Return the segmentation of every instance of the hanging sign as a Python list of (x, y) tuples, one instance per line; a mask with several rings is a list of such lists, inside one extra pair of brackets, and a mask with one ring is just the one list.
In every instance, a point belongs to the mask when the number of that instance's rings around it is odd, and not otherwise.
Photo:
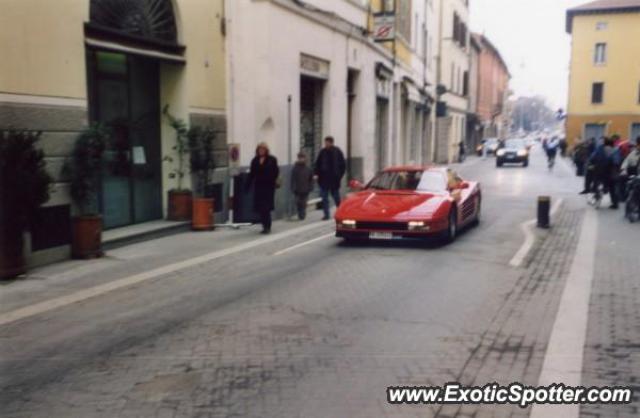
[(374, 41), (379, 42), (393, 41), (395, 37), (395, 14), (391, 13), (381, 13), (373, 15), (373, 35)]

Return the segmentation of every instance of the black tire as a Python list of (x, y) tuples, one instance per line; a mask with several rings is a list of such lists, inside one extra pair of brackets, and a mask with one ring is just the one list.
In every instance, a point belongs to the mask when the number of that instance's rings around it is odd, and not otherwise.
[(530, 160), (526, 159), (523, 164), (523, 168), (524, 166), (525, 168), (529, 166), (529, 161)]
[(503, 162), (500, 160), (496, 160), (496, 167), (501, 167), (503, 166)]
[(627, 219), (628, 219), (630, 223), (634, 223), (640, 220), (640, 208), (637, 201), (636, 202), (635, 196), (631, 196), (627, 201), (625, 205), (625, 215)]
[(444, 242), (448, 244), (453, 242), (456, 239), (458, 231), (456, 208), (452, 207), (448, 217), (448, 224), (447, 229), (443, 232), (442, 237)]
[(476, 216), (473, 221), (472, 224), (472, 226), (477, 226), (480, 224), (481, 220), (481, 215), (482, 201), (479, 197), (478, 199), (478, 210)]

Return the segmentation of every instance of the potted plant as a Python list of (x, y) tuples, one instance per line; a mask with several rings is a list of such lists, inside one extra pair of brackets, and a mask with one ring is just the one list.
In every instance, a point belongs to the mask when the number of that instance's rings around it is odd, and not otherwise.
[(210, 129), (202, 129), (197, 127), (189, 130), (188, 135), (188, 143), (190, 154), (190, 165), (192, 174), (195, 176), (195, 187), (193, 200), (192, 223), (193, 230), (212, 230), (214, 227), (214, 199), (206, 197), (206, 188), (211, 182), (215, 166), (214, 153), (213, 155), (215, 137), (215, 133)]
[(188, 136), (188, 129), (185, 122), (171, 115), (168, 110), (168, 106), (164, 106), (163, 113), (168, 120), (176, 135), (176, 143), (172, 148), (175, 155), (167, 155), (162, 159), (170, 164), (176, 163), (169, 172), (169, 178), (176, 178), (176, 187), (168, 191), (168, 219), (176, 221), (185, 221), (191, 219), (192, 211), (192, 195), (190, 190), (182, 187), (186, 171), (185, 164), (185, 157), (189, 152), (187, 136)]
[(36, 146), (40, 138), (41, 132), (13, 130), (0, 130), (0, 279), (11, 278), (22, 274), (27, 270), (23, 252), (24, 242), (24, 233), (35, 218), (41, 205), (49, 200), (49, 190), (52, 179), (46, 169), (46, 164), (43, 151)]
[(64, 171), (70, 181), (70, 194), (75, 207), (76, 215), (72, 220), (72, 257), (82, 259), (99, 257), (103, 255), (102, 247), (102, 219), (98, 209), (97, 195), (100, 185), (101, 174), (103, 166), (103, 155), (111, 133), (103, 126), (99, 124), (94, 124), (80, 134), (75, 143), (71, 154), (64, 167)]

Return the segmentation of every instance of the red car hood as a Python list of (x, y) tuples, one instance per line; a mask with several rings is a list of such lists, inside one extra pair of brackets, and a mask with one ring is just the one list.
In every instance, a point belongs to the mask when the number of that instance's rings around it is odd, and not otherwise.
[(448, 194), (436, 194), (420, 192), (386, 191), (367, 190), (350, 195), (342, 202), (336, 215), (338, 219), (373, 220), (406, 220), (414, 218), (428, 218), (434, 215), (443, 203), (448, 200)]

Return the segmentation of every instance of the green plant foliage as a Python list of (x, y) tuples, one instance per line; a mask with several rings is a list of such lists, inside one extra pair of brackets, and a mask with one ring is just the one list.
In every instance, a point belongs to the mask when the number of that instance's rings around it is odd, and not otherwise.
[(215, 169), (214, 150), (215, 132), (210, 129), (204, 129), (196, 127), (189, 130), (187, 135), (188, 139), (188, 144), (190, 152), (190, 162), (191, 172), (196, 176), (196, 194), (204, 197), (206, 186), (211, 183), (214, 169)]
[(76, 141), (72, 152), (64, 167), (64, 172), (70, 180), (70, 188), (71, 196), (81, 215), (85, 215), (92, 214), (97, 212), (97, 195), (99, 190), (103, 161), (103, 155), (110, 137), (110, 131), (101, 124), (94, 124), (80, 134)]
[[(168, 119), (170, 126), (174, 129), (176, 137), (175, 145), (171, 148), (175, 151), (176, 158), (169, 155), (163, 157), (163, 160), (172, 164), (172, 167), (168, 174), (170, 178), (176, 179), (176, 190), (180, 191), (184, 190), (183, 185), (184, 177), (186, 176), (185, 157), (189, 154), (188, 135), (188, 126), (184, 121), (175, 117), (169, 113), (169, 107), (168, 105), (164, 107), (163, 112), (164, 116)], [(177, 166), (173, 166), (176, 159), (177, 159)]]
[(0, 236), (7, 237), (14, 237), (27, 229), (35, 217), (40, 206), (49, 200), (50, 186), (53, 180), (47, 171), (43, 152), (36, 144), (40, 140), (41, 132), (18, 130), (0, 130), (0, 223), (1, 229)]

